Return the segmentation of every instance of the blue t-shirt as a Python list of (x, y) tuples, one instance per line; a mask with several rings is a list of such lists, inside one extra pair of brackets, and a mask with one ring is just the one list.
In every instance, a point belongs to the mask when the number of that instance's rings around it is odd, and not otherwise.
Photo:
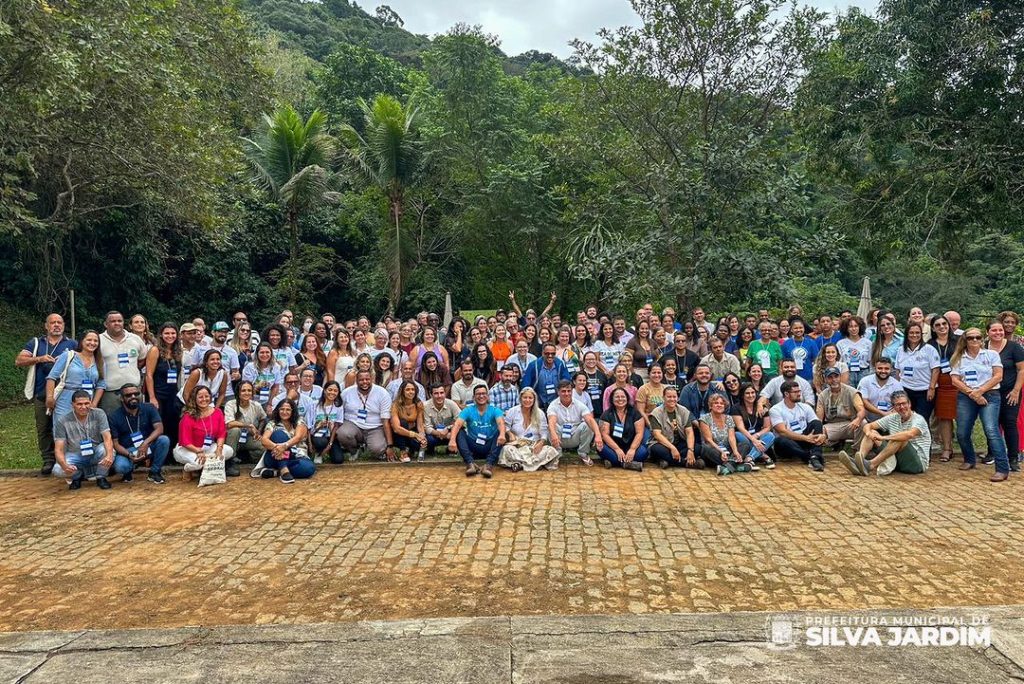
[(797, 374), (809, 382), (813, 380), (813, 363), (820, 349), (818, 342), (812, 338), (805, 336), (799, 343), (793, 338), (787, 339), (782, 346), (783, 358), (795, 361), (797, 368)]
[[(64, 352), (70, 350), (77, 350), (77, 342), (69, 338), (62, 338), (54, 347), (50, 344), (45, 336), (31, 339), (25, 344), (24, 350), (35, 356), (43, 356), (48, 354), (56, 359)], [(35, 366), (34, 391), (36, 399), (45, 399), (46, 379), (55, 364), (49, 363), (40, 363)]]
[(503, 417), (503, 411), (490, 404), (482, 415), (474, 403), (462, 410), (459, 416), (464, 422), (470, 438), (475, 440), (478, 436), (487, 439), (497, 436), (498, 432), (497, 419)]
[(109, 425), (112, 439), (117, 441), (123, 448), (130, 449), (135, 448), (137, 437), (133, 440), (133, 434), (141, 434), (141, 439), (145, 439), (153, 432), (155, 425), (162, 422), (157, 409), (149, 403), (140, 403), (136, 416), (128, 416), (123, 406), (115, 410), (109, 417)]

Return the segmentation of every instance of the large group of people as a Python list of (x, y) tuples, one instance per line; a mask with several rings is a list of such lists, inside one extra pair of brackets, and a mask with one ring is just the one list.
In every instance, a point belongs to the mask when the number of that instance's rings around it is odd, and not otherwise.
[[(557, 312), (554, 293), (544, 311), (522, 310), (512, 291), (509, 309), (470, 321), (458, 315), (446, 322), (427, 311), (405, 321), (388, 315), (373, 324), (367, 316), (341, 321), (329, 314), (297, 320), (289, 310), (260, 328), (242, 310), (208, 328), (203, 318), (151, 327), (145, 316), (108, 312), (101, 331), (90, 329), (69, 340), (60, 314), (48, 315), (43, 335), (30, 339), (15, 361), (29, 370), (25, 393), (32, 398), (43, 474), (63, 478), (73, 490), (89, 479), (107, 490), (111, 472), (130, 482), (136, 470), (147, 469), (147, 481), (161, 485), (168, 456), (181, 465), (188, 480), (214, 459), (222, 460), (227, 476), (238, 476), (244, 463), (254, 478), (276, 478), (286, 484), (315, 475), (317, 465), (365, 458), (401, 462), (422, 461), (441, 450), (462, 456), (466, 475), (490, 478), (498, 465), (516, 471), (555, 470), (567, 451), (584, 464), (640, 471), (651, 461), (664, 468), (709, 468), (721, 476), (775, 468), (777, 461), (796, 460), (821, 473), (830, 453), (854, 475), (925, 472), (935, 451), (940, 461), (952, 460), (954, 436), (962, 456), (961, 471), (993, 464), (992, 481), (1001, 481), (1020, 468), (1020, 392), (1024, 381), (1024, 350), (1017, 336), (1019, 315), (1005, 310), (982, 327), (961, 328), (958, 312), (927, 315), (915, 306), (905, 317), (875, 309), (864, 319), (850, 311), (806, 315), (796, 304), (776, 318), (767, 310), (710, 320), (699, 306), (683, 317), (645, 304), (631, 319), (590, 306), (566, 320)], [(973, 431), (979, 418), (988, 448), (981, 460), (974, 447)]]

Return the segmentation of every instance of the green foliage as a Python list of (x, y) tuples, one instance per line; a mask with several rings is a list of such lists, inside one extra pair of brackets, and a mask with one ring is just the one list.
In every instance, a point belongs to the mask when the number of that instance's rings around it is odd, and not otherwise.
[(398, 98), (404, 95), (408, 86), (406, 70), (396, 62), (367, 47), (343, 44), (327, 57), (316, 79), (316, 90), (320, 105), (337, 125), (347, 123), (362, 131), (363, 112), (358, 101), (363, 100), (370, 101), (380, 93)]

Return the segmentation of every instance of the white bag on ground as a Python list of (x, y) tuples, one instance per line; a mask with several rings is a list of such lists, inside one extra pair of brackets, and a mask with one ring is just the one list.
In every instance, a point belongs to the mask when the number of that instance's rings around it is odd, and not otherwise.
[(202, 470), (198, 485), (200, 487), (226, 483), (225, 462), (223, 458), (217, 458), (214, 454), (209, 454), (206, 458), (204, 466)]

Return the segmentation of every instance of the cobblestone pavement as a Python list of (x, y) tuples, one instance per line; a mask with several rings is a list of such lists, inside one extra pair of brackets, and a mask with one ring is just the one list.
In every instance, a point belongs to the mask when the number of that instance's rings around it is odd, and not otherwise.
[(799, 610), (1023, 604), (1024, 478), (993, 486), (984, 469), (962, 474), (949, 462), (919, 477), (853, 478), (834, 462), (822, 476), (791, 462), (775, 470), (720, 478), (708, 472), (646, 470), (643, 474), (568, 465), (556, 472), (524, 473), (498, 472), (492, 481), (464, 478), (461, 467), (336, 467), (290, 487), (245, 477), (205, 490), (175, 479), (160, 488), (139, 478), (105, 493), (90, 484), (72, 493), (56, 480), (2, 478), (0, 486), (0, 631), (233, 624), (298, 623), (431, 617), (551, 614), (632, 614), (688, 611)]

